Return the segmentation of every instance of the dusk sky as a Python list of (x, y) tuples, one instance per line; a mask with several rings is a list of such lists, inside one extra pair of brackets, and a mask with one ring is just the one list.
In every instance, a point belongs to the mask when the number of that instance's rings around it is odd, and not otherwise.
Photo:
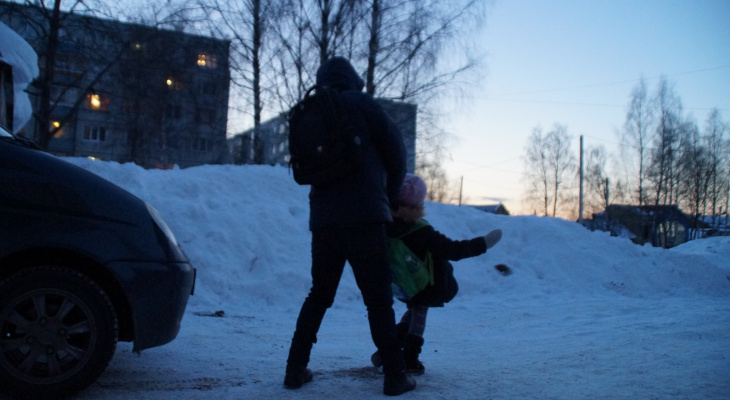
[(468, 100), (460, 113), (453, 115), (452, 132), (460, 139), (451, 150), (452, 160), (444, 163), (450, 178), (457, 181), (462, 177), (464, 202), (471, 204), (490, 204), (502, 201), (512, 213), (532, 213), (532, 209), (524, 209), (520, 199), (526, 186), (522, 180), (524, 148), (534, 128), (540, 125), (546, 133), (557, 123), (567, 126), (569, 134), (573, 136), (576, 156), (579, 148), (579, 136), (584, 134), (584, 147), (603, 145), (613, 154), (618, 154), (618, 132), (623, 127), (631, 92), (641, 77), (645, 77), (652, 97), (661, 76), (665, 76), (682, 102), (684, 116), (692, 116), (702, 131), (711, 109), (718, 108), (725, 123), (730, 120), (730, 0), (496, 0), (488, 11), (479, 46), (486, 55), (486, 72), (473, 99)]

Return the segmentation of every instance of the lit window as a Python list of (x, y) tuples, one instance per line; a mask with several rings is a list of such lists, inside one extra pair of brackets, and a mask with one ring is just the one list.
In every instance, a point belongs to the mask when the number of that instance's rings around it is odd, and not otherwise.
[(92, 109), (96, 110), (100, 109), (101, 105), (101, 101), (99, 95), (93, 94), (95, 95), (91, 95), (90, 100), (90, 102)]
[(98, 111), (107, 111), (108, 107), (109, 101), (108, 97), (97, 94), (87, 94), (86, 97), (85, 108), (89, 110)]
[(198, 66), (206, 68), (216, 68), (217, 66), (217, 61), (216, 57), (208, 54), (200, 54), (198, 55), (197, 64)]
[(53, 138), (60, 138), (64, 137), (64, 129), (61, 129), (62, 126), (60, 121), (52, 121), (51, 124), (51, 129), (53, 132)]
[(165, 83), (168, 88), (174, 90), (180, 90), (181, 88), (181, 82), (177, 79), (174, 77), (170, 77), (166, 79)]

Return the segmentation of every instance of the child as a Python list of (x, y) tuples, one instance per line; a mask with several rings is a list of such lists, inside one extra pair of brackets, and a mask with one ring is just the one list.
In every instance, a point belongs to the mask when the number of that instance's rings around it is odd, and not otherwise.
[[(429, 279), (425, 279), (425, 287), (419, 287), (418, 293), (408, 296), (398, 284), (398, 268), (405, 269), (398, 261), (391, 260), (391, 268), (394, 274), (394, 295), (406, 303), (408, 308), (397, 325), (398, 337), (403, 346), (407, 374), (422, 375), (425, 370), (423, 365), (418, 358), (424, 341), (423, 337), (428, 307), (441, 307), (455, 296), (458, 287), (453, 277), (453, 268), (449, 262), (480, 255), (484, 253), (501, 239), (502, 233), (498, 228), (485, 235), (468, 240), (455, 241), (438, 232), (424, 220), (424, 202), (427, 192), (426, 184), (420, 177), (407, 173), (399, 194), (397, 208), (392, 211), (394, 221), (388, 228), (388, 238), (399, 238), (422, 261), (431, 257), (433, 269)], [(378, 351), (372, 357), (373, 364), (378, 367), (382, 364)], [(391, 256), (394, 251), (393, 241), (391, 243)], [(423, 279), (422, 281), (417, 286), (424, 286)]]

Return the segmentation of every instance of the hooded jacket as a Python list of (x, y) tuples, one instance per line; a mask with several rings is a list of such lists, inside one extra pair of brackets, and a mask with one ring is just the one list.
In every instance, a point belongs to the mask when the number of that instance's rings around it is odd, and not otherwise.
[(363, 166), (349, 178), (332, 186), (322, 187), (312, 186), (309, 197), (310, 201), (310, 230), (338, 224), (375, 223), (392, 222), (390, 208), (395, 202), (406, 171), (406, 151), (401, 134), (391, 119), (371, 96), (362, 92), (364, 83), (347, 59), (336, 57), (323, 62), (317, 73), (317, 87), (328, 86), (339, 91), (346, 110), (354, 126), (359, 130), (364, 156)]

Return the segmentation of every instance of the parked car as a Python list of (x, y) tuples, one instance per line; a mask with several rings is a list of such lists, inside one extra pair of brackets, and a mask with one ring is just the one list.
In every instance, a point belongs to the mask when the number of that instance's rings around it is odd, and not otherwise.
[(113, 357), (118, 340), (134, 342), (133, 350), (137, 352), (170, 342), (178, 333), (188, 298), (194, 292), (195, 271), (165, 221), (153, 207), (124, 190), (89, 172), (41, 151), (31, 142), (11, 133), (22, 129), (33, 111), (25, 89), (38, 74), (36, 54), (27, 42), (0, 21), (0, 394), (28, 398), (63, 398), (84, 389), (98, 378)]
[(112, 359), (118, 340), (133, 342), (135, 352), (168, 343), (177, 336), (188, 299), (194, 290), (195, 270), (177, 242), (168, 225), (153, 207), (126, 191), (94, 174), (37, 149), (32, 144), (0, 128), (0, 392), (14, 397), (55, 398), (71, 395), (85, 388), (97, 379)]

